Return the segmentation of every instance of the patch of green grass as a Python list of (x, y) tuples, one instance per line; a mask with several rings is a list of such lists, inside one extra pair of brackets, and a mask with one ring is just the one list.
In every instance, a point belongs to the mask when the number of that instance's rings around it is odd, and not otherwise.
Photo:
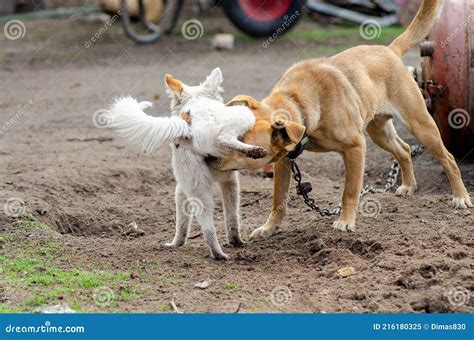
[[(109, 263), (105, 261), (83, 260), (74, 257), (74, 250), (70, 249), (61, 243), (62, 237), (50, 227), (31, 216), (26, 216), (6, 234), (2, 234), (0, 253), (0, 282), (2, 287), (0, 296), (6, 296), (9, 300), (4, 304), (0, 304), (0, 313), (34, 312), (47, 306), (66, 303), (77, 312), (120, 312), (126, 303), (137, 299), (146, 294), (151, 294), (147, 285), (137, 285), (132, 282), (132, 275), (128, 272), (112, 269)], [(157, 270), (157, 261), (150, 269), (151, 273), (143, 272), (138, 268), (131, 267), (130, 270), (139, 271), (141, 280), (153, 282), (160, 281), (163, 285), (164, 291), (173, 291), (182, 287), (186, 277), (186, 270), (178, 272), (173, 275), (165, 274)], [(102, 304), (101, 297), (105, 293), (110, 292), (111, 299)]]
[[(326, 29), (316, 27), (314, 30), (294, 30), (288, 33), (288, 38), (302, 38), (310, 40), (314, 42), (325, 42), (336, 39), (348, 39), (363, 40), (359, 31), (359, 26), (336, 26)], [(392, 26), (390, 27), (382, 28), (379, 33), (375, 32), (373, 42), (383, 42), (390, 38), (400, 35), (404, 30), (404, 28), (399, 26)]]
[[(38, 307), (60, 301), (73, 301), (76, 306), (81, 306), (75, 301), (78, 294), (82, 299), (85, 297), (92, 300), (94, 289), (101, 287), (107, 287), (112, 290), (118, 291), (120, 286), (120, 297), (124, 300), (129, 300), (138, 295), (139, 290), (127, 287), (127, 283), (131, 278), (130, 273), (120, 272), (98, 271), (87, 271), (75, 268), (73, 269), (65, 269), (56, 267), (49, 259), (50, 252), (36, 252), (36, 256), (32, 258), (21, 257), (17, 258), (8, 256), (0, 256), (0, 267), (2, 270), (2, 280), (11, 292), (28, 292), (19, 304), (20, 310), (25, 311), (30, 311)], [(53, 252), (58, 249), (57, 245), (53, 243), (48, 243), (44, 249), (52, 249)], [(6, 307), (2, 306), (0, 311)]]
[(225, 288), (228, 289), (235, 289), (236, 287), (235, 283), (231, 282), (227, 282), (225, 285)]
[(16, 309), (6, 304), (2, 303), (0, 303), (0, 314), (13, 313), (17, 312), (16, 311)]
[(26, 215), (28, 216), (24, 216), (21, 221), (21, 227), (27, 229), (45, 229), (49, 227), (45, 224), (39, 221), (32, 216), (30, 215)]

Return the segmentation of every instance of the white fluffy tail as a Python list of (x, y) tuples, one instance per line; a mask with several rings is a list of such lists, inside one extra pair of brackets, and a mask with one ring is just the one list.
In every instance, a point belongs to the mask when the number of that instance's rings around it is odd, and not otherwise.
[(179, 138), (189, 137), (190, 133), (188, 124), (182, 119), (178, 117), (153, 117), (146, 114), (143, 110), (152, 106), (151, 102), (138, 102), (131, 97), (124, 97), (116, 100), (108, 109), (107, 112), (108, 118), (111, 123), (109, 127), (117, 131), (119, 135), (135, 146), (146, 152), (152, 153), (157, 151), (164, 143), (169, 143)]

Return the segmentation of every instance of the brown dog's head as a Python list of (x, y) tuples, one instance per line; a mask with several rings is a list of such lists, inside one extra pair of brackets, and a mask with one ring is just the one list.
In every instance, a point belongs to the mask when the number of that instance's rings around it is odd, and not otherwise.
[(205, 160), (211, 167), (217, 170), (234, 170), (245, 169), (256, 170), (261, 168), (267, 164), (280, 159), (285, 156), (296, 147), (303, 137), (305, 132), (305, 127), (290, 120), (288, 115), (279, 116), (275, 114), (275, 109), (265, 103), (248, 96), (241, 95), (234, 98), (226, 105), (244, 105), (250, 108), (256, 118), (256, 122), (253, 128), (244, 135), (242, 142), (248, 144), (262, 147), (268, 152), (268, 156), (257, 159), (246, 157), (239, 153), (233, 153), (226, 157), (220, 158), (209, 157)]

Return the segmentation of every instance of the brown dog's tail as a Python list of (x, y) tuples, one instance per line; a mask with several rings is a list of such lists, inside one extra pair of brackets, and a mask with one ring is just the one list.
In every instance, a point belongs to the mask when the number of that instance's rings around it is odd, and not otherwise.
[(389, 47), (401, 57), (421, 42), (428, 36), (437, 16), (440, 5), (440, 0), (423, 0), (420, 8), (418, 11), (416, 16), (404, 33), (394, 40)]

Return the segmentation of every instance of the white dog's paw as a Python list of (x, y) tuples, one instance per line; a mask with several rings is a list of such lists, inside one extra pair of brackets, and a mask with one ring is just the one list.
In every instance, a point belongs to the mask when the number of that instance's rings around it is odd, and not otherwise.
[(399, 196), (412, 196), (415, 194), (416, 188), (417, 187), (401, 185), (396, 191), (396, 195)]
[(260, 238), (266, 238), (270, 237), (274, 235), (276, 231), (276, 229), (267, 228), (265, 225), (254, 230), (250, 236), (250, 240), (252, 240)]
[(346, 222), (338, 220), (333, 223), (333, 229), (342, 231), (346, 231), (355, 232), (356, 230), (355, 224), (346, 223)]
[(165, 244), (166, 247), (181, 247), (185, 245), (185, 241), (179, 241), (173, 240), (173, 241), (166, 243)]
[(253, 148), (249, 148), (245, 153), (246, 156), (253, 159), (260, 159), (265, 157), (268, 155), (268, 151), (261, 147), (251, 147)]
[(473, 205), (469, 197), (465, 198), (461, 197), (454, 197), (452, 201), (452, 205), (453, 205), (455, 209), (463, 209), (472, 208), (473, 206)]
[(215, 252), (211, 252), (211, 258), (218, 261), (224, 261), (228, 260), (229, 256), (223, 252), (217, 253)]

